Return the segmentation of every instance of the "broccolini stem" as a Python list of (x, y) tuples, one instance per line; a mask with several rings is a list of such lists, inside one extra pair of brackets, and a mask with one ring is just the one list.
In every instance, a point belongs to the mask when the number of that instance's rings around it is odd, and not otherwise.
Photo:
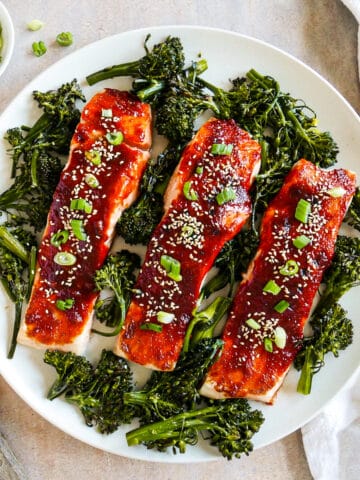
[(130, 62), (119, 65), (114, 65), (110, 67), (107, 67), (91, 74), (86, 77), (86, 80), (90, 86), (101, 81), (115, 77), (132, 76), (138, 75), (139, 61), (133, 61), (135, 62)]
[(36, 246), (32, 246), (29, 257), (29, 271), (28, 286), (26, 295), (26, 299), (29, 300), (30, 298), (32, 287), (34, 280), (36, 267), (37, 253), (37, 248)]
[(15, 306), (15, 318), (12, 336), (10, 347), (7, 357), (8, 359), (12, 359), (14, 355), (17, 343), (17, 337), (19, 330), (21, 321), (22, 309), (22, 300), (18, 301), (16, 301)]
[(123, 325), (125, 319), (126, 307), (125, 301), (118, 295), (115, 295), (117, 299), (119, 307), (116, 310), (120, 315), (119, 321), (116, 327), (111, 331), (110, 332), (100, 331), (96, 329), (92, 329), (92, 332), (98, 334), (102, 336), (108, 337), (117, 336), (120, 332)]
[(314, 362), (317, 361), (317, 357), (314, 355), (313, 348), (311, 347), (306, 350), (305, 359), (301, 372), (301, 373), (297, 387), (297, 392), (302, 394), (307, 395), (311, 393), (312, 381), (315, 367)]
[(22, 260), (27, 263), (29, 262), (29, 255), (24, 247), (10, 232), (4, 225), (0, 225), (0, 240), (4, 247), (9, 250)]

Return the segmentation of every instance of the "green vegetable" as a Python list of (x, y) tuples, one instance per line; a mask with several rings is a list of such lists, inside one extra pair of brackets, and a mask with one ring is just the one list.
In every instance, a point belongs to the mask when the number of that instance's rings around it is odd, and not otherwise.
[(160, 263), (165, 269), (168, 277), (172, 279), (177, 282), (180, 282), (182, 279), (181, 272), (180, 274), (181, 268), (181, 263), (177, 260), (167, 255), (162, 255), (160, 259)]
[(351, 203), (349, 207), (344, 221), (357, 230), (360, 231), (360, 189), (358, 188), (357, 187), (355, 194), (352, 199)]
[(121, 144), (123, 140), (123, 136), (122, 132), (118, 131), (113, 131), (115, 132), (109, 132), (106, 134), (106, 138), (109, 143), (116, 146)]
[(96, 305), (95, 311), (97, 318), (101, 321), (105, 322), (107, 326), (115, 328), (112, 332), (104, 332), (93, 329), (93, 332), (106, 336), (113, 336), (119, 333), (124, 321), (126, 312), (130, 302), (131, 293), (136, 280), (135, 271), (140, 265), (140, 259), (137, 255), (126, 250), (123, 250), (108, 256), (103, 266), (95, 272), (94, 280), (97, 292), (108, 289), (113, 293), (113, 297), (109, 300), (105, 302), (101, 300)]
[(264, 292), (273, 294), (274, 295), (280, 294), (281, 288), (274, 280), (269, 280), (266, 284), (263, 289)]
[(301, 349), (295, 360), (295, 367), (302, 370), (297, 390), (301, 393), (310, 394), (313, 376), (324, 366), (326, 353), (331, 352), (337, 357), (340, 351), (346, 348), (352, 343), (353, 329), (352, 322), (346, 317), (347, 313), (337, 302), (351, 288), (360, 284), (360, 239), (340, 235), (337, 240), (335, 254), (331, 265), (324, 275), (325, 288), (309, 322), (313, 330), (312, 335), (304, 338)]
[(10, 347), (8, 353), (8, 358), (13, 358), (15, 351), (18, 331), (20, 326), (23, 302), (27, 297), (31, 287), (32, 277), (30, 268), (30, 261), (32, 257), (32, 252), (36, 245), (36, 240), (34, 236), (20, 227), (13, 228), (6, 225), (0, 225), (0, 280), (9, 298), (15, 305), (15, 314), (12, 337)]
[(236, 197), (236, 191), (229, 187), (226, 188), (217, 194), (216, 199), (217, 203), (220, 205), (222, 205), (231, 201), (235, 199)]
[(39, 57), (45, 54), (47, 50), (47, 48), (44, 42), (43, 41), (39, 41), (37, 42), (33, 42), (32, 45), (32, 50), (35, 56)]
[(151, 52), (147, 46), (150, 36), (149, 34), (144, 41), (145, 56), (138, 60), (123, 64), (116, 65), (99, 71), (89, 75), (85, 78), (90, 86), (103, 80), (120, 76), (128, 76), (141, 78), (153, 82), (160, 82), (171, 78), (182, 71), (185, 59), (182, 45), (178, 37), (167, 37), (165, 41), (159, 43), (153, 46)]
[(215, 339), (206, 339), (193, 346), (188, 352), (182, 354), (174, 370), (167, 372), (154, 371), (142, 390), (132, 391), (124, 395), (124, 401), (125, 405), (132, 408), (135, 414), (139, 419), (141, 424), (150, 424), (155, 421), (164, 419), (177, 414), (195, 406), (201, 399), (198, 390), (207, 370), (214, 361), (222, 345), (222, 341)]
[(54, 262), (59, 265), (62, 266), (71, 266), (75, 264), (77, 259), (76, 260), (76, 256), (69, 252), (63, 251), (65, 252), (59, 252), (55, 254), (54, 258)]
[(157, 324), (152, 322), (144, 322), (144, 323), (140, 325), (140, 329), (143, 330), (148, 330), (159, 333), (162, 332), (162, 325)]
[(88, 426), (96, 426), (101, 433), (109, 434), (116, 430), (121, 424), (130, 422), (132, 418), (132, 411), (123, 404), (123, 394), (132, 389), (132, 376), (131, 371), (126, 361), (114, 355), (111, 351), (103, 350), (99, 361), (95, 368), (83, 357), (75, 355), (70, 352), (46, 351), (44, 358), (45, 363), (54, 366), (58, 374), (58, 378), (50, 389), (47, 397), (52, 400), (62, 394), (66, 395), (65, 400), (78, 406)]
[(72, 199), (70, 203), (70, 210), (74, 210), (83, 211), (88, 214), (92, 213), (92, 204), (86, 200), (82, 198), (75, 198), (77, 199)]
[(233, 149), (233, 145), (231, 144), (213, 144), (211, 149), (211, 153), (213, 154), (220, 155), (227, 155), (231, 154)]
[(10, 152), (13, 164), (12, 169), (13, 184), (5, 191), (0, 194), (0, 211), (8, 213), (8, 220), (15, 224), (25, 224), (36, 231), (40, 231), (44, 227), (55, 188), (58, 183), (62, 165), (61, 154), (67, 154), (74, 129), (80, 118), (80, 113), (76, 106), (76, 100), (85, 100), (75, 79), (73, 82), (64, 84), (57, 90), (53, 90), (43, 93), (36, 91), (32, 93), (43, 113), (39, 119), (30, 127), (13, 128), (8, 130), (5, 137), (10, 145)]
[(310, 324), (313, 329), (313, 335), (304, 338), (301, 351), (298, 354), (293, 365), (302, 372), (297, 386), (297, 391), (302, 394), (307, 395), (311, 393), (313, 377), (325, 364), (325, 357), (327, 353), (332, 353), (335, 357), (339, 356), (341, 350), (345, 349), (353, 342), (353, 327), (352, 323), (347, 317), (347, 312), (338, 304), (336, 303), (331, 305), (326, 312), (316, 310), (311, 319)]
[(161, 451), (171, 448), (182, 453), (186, 452), (186, 444), (195, 445), (198, 441), (199, 435), (206, 436), (212, 445), (217, 447), (221, 454), (229, 460), (234, 457), (238, 458), (243, 454), (249, 454), (253, 448), (251, 438), (260, 428), (264, 420), (262, 413), (258, 410), (252, 410), (246, 400), (241, 399), (234, 400), (212, 401), (209, 406), (184, 412), (164, 420), (142, 426), (127, 433), (126, 438), (129, 446), (143, 444), (150, 449), (155, 448)]
[(37, 31), (41, 29), (44, 25), (45, 24), (41, 21), (37, 19), (35, 19), (27, 23), (27, 29), (31, 31)]
[(296, 275), (299, 271), (299, 265), (297, 262), (297, 261), (290, 259), (291, 260), (287, 260), (285, 264), (280, 268), (279, 273), (284, 276), (292, 276)]
[(71, 309), (74, 304), (75, 300), (71, 298), (68, 298), (64, 300), (57, 300), (56, 303), (57, 308), (58, 308), (63, 311)]
[(56, 37), (56, 41), (58, 44), (59, 45), (64, 47), (72, 45), (73, 41), (73, 36), (71, 32), (61, 32), (63, 33), (59, 33)]
[(186, 199), (190, 200), (191, 201), (197, 201), (198, 199), (198, 195), (196, 191), (192, 188), (192, 184), (191, 181), (186, 181), (184, 184), (183, 189), (183, 193)]
[(54, 247), (59, 247), (63, 244), (66, 243), (69, 237), (69, 232), (66, 230), (62, 230), (55, 233), (51, 236), (50, 241), (51, 245), (56, 246)]
[(300, 235), (293, 239), (293, 244), (297, 249), (301, 249), (307, 246), (311, 241), (307, 236), (303, 235)]
[(308, 222), (308, 218), (311, 212), (311, 203), (304, 199), (300, 199), (298, 203), (297, 204), (295, 212), (295, 218), (299, 221), (303, 223), (307, 223)]
[(74, 236), (79, 240), (84, 241), (88, 238), (84, 227), (83, 220), (77, 219), (71, 219), (70, 221), (70, 225), (72, 229)]
[(117, 233), (124, 238), (127, 243), (132, 244), (140, 244), (147, 245), (152, 233), (157, 225), (160, 221), (163, 214), (163, 203), (162, 194), (167, 183), (180, 157), (182, 145), (170, 146), (154, 160), (150, 160), (142, 178), (140, 189), (140, 195), (135, 203), (124, 211), (116, 227)]

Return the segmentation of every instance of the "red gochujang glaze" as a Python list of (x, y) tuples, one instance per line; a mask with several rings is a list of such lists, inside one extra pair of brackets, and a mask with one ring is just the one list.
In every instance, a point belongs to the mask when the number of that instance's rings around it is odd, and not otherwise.
[[(113, 89), (106, 89), (93, 97), (85, 106), (71, 143), (69, 158), (56, 189), (39, 251), (36, 275), (29, 304), (18, 337), (20, 343), (38, 348), (53, 348), (81, 353), (85, 349), (90, 331), (93, 309), (97, 294), (94, 289), (93, 274), (103, 263), (109, 251), (116, 222), (124, 209), (136, 198), (140, 181), (150, 155), (149, 150), (151, 143), (151, 113), (150, 106), (141, 102), (133, 95)], [(70, 264), (59, 264), (59, 256), (71, 254)]]
[[(139, 364), (158, 370), (172, 370), (175, 366), (181, 350), (185, 333), (198, 299), (202, 282), (223, 245), (242, 228), (251, 211), (249, 191), (260, 164), (260, 146), (232, 120), (220, 120), (211, 118), (200, 129), (185, 149), (179, 164), (171, 179), (165, 195), (165, 214), (150, 240), (143, 265), (135, 288), (138, 293), (133, 298), (128, 311), (123, 329), (118, 338), (115, 353)], [(174, 280), (167, 264), (162, 263), (165, 255), (177, 264), (178, 274)], [(211, 153), (214, 145), (222, 144), (230, 149), (226, 154)]]
[[(309, 315), (325, 269), (330, 265), (334, 252), (337, 235), (348, 206), (355, 191), (356, 181), (354, 173), (342, 169), (325, 171), (305, 160), (299, 160), (286, 178), (283, 186), (266, 211), (262, 223), (259, 248), (257, 253), (237, 291), (222, 336), (224, 346), (220, 357), (210, 369), (200, 391), (205, 396), (214, 398), (241, 397), (272, 403), (277, 392), (299, 349), (305, 323)], [(296, 208), (301, 198), (310, 203), (310, 212), (306, 222), (295, 217)], [(274, 340), (279, 327), (286, 333), (285, 345), (277, 346)], [(301, 235), (306, 236), (310, 243), (298, 249), (292, 242)], [(266, 286), (269, 281), (275, 282), (276, 287), (267, 292)], [(275, 307), (280, 303), (287, 308), (280, 314)]]

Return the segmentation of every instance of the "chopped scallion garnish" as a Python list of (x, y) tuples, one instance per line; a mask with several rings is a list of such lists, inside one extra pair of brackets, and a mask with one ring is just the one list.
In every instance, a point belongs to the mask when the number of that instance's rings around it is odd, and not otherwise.
[(75, 300), (71, 298), (67, 298), (69, 299), (61, 300), (57, 300), (56, 303), (56, 307), (61, 310), (64, 311), (70, 309), (71, 309), (75, 302)]
[(27, 29), (31, 31), (37, 31), (41, 29), (44, 25), (45, 24), (41, 21), (37, 19), (35, 19), (27, 23)]
[(105, 118), (112, 118), (113, 115), (111, 107), (110, 109), (102, 109), (102, 111), (101, 116)]
[(274, 295), (280, 294), (281, 288), (274, 280), (269, 280), (266, 284), (263, 289), (264, 292), (273, 294)]
[(71, 32), (60, 32), (56, 37), (56, 41), (60, 46), (65, 47), (70, 46), (73, 42), (73, 36)]
[(297, 249), (301, 249), (307, 246), (311, 241), (311, 239), (305, 235), (300, 235), (293, 239), (293, 244)]
[(78, 240), (83, 240), (84, 242), (87, 238), (87, 235), (84, 228), (83, 221), (80, 219), (71, 219), (70, 223), (73, 233)]
[(282, 327), (278, 326), (275, 328), (274, 337), (274, 342), (277, 347), (281, 349), (283, 349), (284, 348), (286, 344), (287, 336), (285, 329)]
[(160, 259), (160, 263), (165, 269), (168, 277), (172, 279), (177, 282), (180, 282), (182, 279), (181, 272), (181, 263), (177, 260), (170, 256), (166, 255), (162, 255)]
[(123, 140), (123, 133), (120, 131), (115, 131), (111, 132), (108, 132), (105, 136), (108, 142), (113, 145), (116, 146), (121, 144)]
[(334, 198), (338, 198), (344, 196), (346, 192), (344, 188), (340, 187), (336, 187), (329, 189), (326, 193), (332, 197)]
[(59, 252), (54, 256), (54, 260), (58, 265), (65, 266), (70, 266), (75, 264), (76, 263), (76, 259), (75, 255), (74, 255), (69, 252)]
[(233, 148), (233, 144), (227, 144), (219, 143), (221, 144), (214, 143), (211, 148), (211, 152), (212, 154), (221, 155), (230, 155), (232, 152)]
[(99, 186), (99, 182), (97, 178), (92, 174), (91, 173), (87, 173), (84, 178), (86, 184), (92, 188), (96, 188)]
[(69, 236), (69, 232), (66, 230), (62, 230), (55, 233), (51, 236), (50, 241), (51, 245), (58, 247), (63, 244), (68, 240)]
[(173, 313), (171, 313), (163, 311), (159, 311), (157, 314), (157, 319), (159, 323), (165, 324), (169, 324), (174, 320), (175, 316)]
[(286, 311), (289, 308), (290, 304), (286, 300), (282, 300), (276, 304), (274, 308), (278, 313), (282, 313)]
[(293, 276), (297, 274), (299, 270), (299, 264), (294, 260), (287, 260), (285, 264), (280, 270), (280, 274), (284, 276)]
[(196, 192), (192, 187), (191, 181), (186, 181), (188, 182), (185, 182), (183, 187), (183, 191), (185, 198), (191, 201), (196, 201), (198, 198), (198, 196)]
[(162, 325), (150, 322), (147, 322), (140, 325), (140, 327), (141, 330), (150, 330), (159, 333), (162, 331)]
[(252, 318), (248, 318), (245, 323), (251, 328), (255, 330), (257, 330), (261, 328), (260, 324), (254, 319)]
[(304, 199), (300, 199), (297, 204), (295, 212), (295, 218), (299, 221), (303, 223), (307, 223), (309, 215), (310, 215), (311, 211), (311, 203), (308, 201)]
[(86, 200), (82, 198), (78, 198), (76, 199), (72, 199), (70, 203), (70, 210), (79, 210), (89, 214), (92, 212), (92, 204)]
[(274, 352), (273, 351), (273, 343), (271, 339), (267, 337), (265, 338), (264, 339), (264, 349), (270, 353)]
[(222, 205), (235, 199), (236, 197), (236, 192), (230, 187), (227, 187), (216, 195), (216, 200), (219, 205)]
[(93, 150), (86, 151), (85, 154), (85, 158), (93, 164), (97, 166), (101, 164), (101, 155), (99, 151), (92, 149)]

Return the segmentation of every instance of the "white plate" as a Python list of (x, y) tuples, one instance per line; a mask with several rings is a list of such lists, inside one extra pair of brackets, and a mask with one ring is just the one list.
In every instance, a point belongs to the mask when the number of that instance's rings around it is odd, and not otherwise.
[(13, 25), (10, 15), (5, 7), (1, 1), (0, 4), (0, 24), (2, 28), (2, 33), (3, 45), (0, 53), (2, 60), (0, 63), (0, 76), (4, 73), (10, 61), (13, 52), (14, 46), (14, 37), (15, 37)]
[[(290, 92), (295, 97), (304, 99), (318, 113), (320, 128), (331, 131), (340, 148), (339, 165), (359, 171), (358, 157), (360, 150), (360, 124), (358, 116), (336, 90), (311, 69), (287, 54), (260, 41), (230, 32), (199, 27), (175, 26), (169, 27), (150, 28), (124, 33), (104, 39), (75, 52), (54, 65), (36, 78), (16, 97), (0, 118), (0, 139), (8, 128), (33, 121), (40, 113), (33, 105), (31, 94), (34, 89), (43, 90), (56, 88), (62, 83), (77, 78), (81, 83), (87, 98), (104, 86), (123, 88), (130, 84), (127, 80), (112, 79), (89, 88), (85, 82), (85, 76), (103, 67), (135, 59), (143, 55), (143, 43), (147, 33), (152, 32), (151, 43), (163, 40), (167, 35), (179, 36), (183, 42), (188, 60), (195, 59), (200, 52), (208, 61), (209, 69), (204, 77), (224, 87), (228, 87), (228, 79), (244, 74), (252, 67), (264, 73), (274, 76), (280, 83), (282, 90)], [(203, 443), (188, 449), (185, 455), (150, 451), (143, 447), (127, 447), (124, 433), (131, 428), (127, 425), (112, 435), (105, 436), (86, 426), (76, 408), (59, 399), (52, 402), (46, 400), (46, 393), (54, 378), (54, 369), (42, 363), (43, 353), (19, 346), (13, 360), (7, 360), (6, 356), (11, 330), (12, 307), (2, 292), (0, 294), (0, 372), (13, 389), (36, 411), (46, 419), (70, 435), (86, 443), (112, 453), (144, 460), (185, 463), (213, 460), (219, 458), (217, 450)], [(355, 332), (353, 345), (341, 354), (339, 359), (328, 358), (324, 369), (314, 379), (313, 391), (310, 396), (302, 396), (296, 393), (298, 373), (292, 370), (287, 377), (274, 406), (253, 405), (263, 411), (266, 419), (259, 433), (254, 436), (254, 447), (258, 448), (271, 443), (289, 434), (307, 422), (320, 411), (331, 398), (346, 384), (356, 371), (360, 363), (360, 320), (358, 314), (360, 310), (360, 297), (358, 289), (346, 295), (342, 302), (354, 322)], [(0, 147), (0, 192), (7, 186), (10, 166), (6, 161), (5, 151), (6, 143), (1, 139)], [(92, 338), (88, 351), (90, 359), (96, 358), (102, 339)]]

